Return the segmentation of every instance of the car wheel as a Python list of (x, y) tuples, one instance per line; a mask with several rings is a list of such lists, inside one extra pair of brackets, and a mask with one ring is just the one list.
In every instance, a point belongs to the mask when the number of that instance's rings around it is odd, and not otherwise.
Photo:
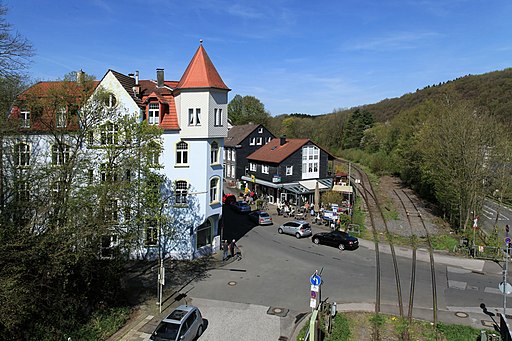
[(198, 338), (202, 335), (203, 331), (203, 325), (200, 325), (197, 331), (197, 335), (196, 337)]
[(297, 239), (301, 238), (301, 235), (298, 233), (295, 234), (295, 235)]
[(284, 233), (283, 232), (282, 228), (278, 228), (278, 233), (280, 234)]
[(314, 238), (313, 242), (315, 242), (313, 243), (318, 245), (320, 241), (319, 242), (319, 238)]
[(340, 250), (344, 250), (345, 248), (344, 244), (340, 243), (338, 247)]

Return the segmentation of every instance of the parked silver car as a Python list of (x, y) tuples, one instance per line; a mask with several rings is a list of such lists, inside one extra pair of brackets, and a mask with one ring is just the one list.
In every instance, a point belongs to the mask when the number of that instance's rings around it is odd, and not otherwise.
[(296, 221), (291, 221), (287, 222), (282, 225), (279, 226), (278, 231), (279, 234), (285, 233), (286, 234), (295, 235), (297, 239), (298, 238), (310, 236), (312, 235), (312, 232), (311, 227), (307, 221), (301, 220), (294, 220)]
[(203, 320), (200, 312), (197, 307), (186, 305), (179, 306), (164, 319), (159, 324), (148, 340), (155, 341), (190, 341), (195, 340), (200, 337), (203, 332), (204, 328)]

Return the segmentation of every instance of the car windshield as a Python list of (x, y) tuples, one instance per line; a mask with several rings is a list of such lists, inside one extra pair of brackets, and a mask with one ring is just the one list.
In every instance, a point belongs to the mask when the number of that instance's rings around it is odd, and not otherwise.
[(163, 322), (162, 321), (153, 334), (153, 336), (152, 340), (157, 341), (161, 341), (176, 340), (179, 330), (180, 325), (175, 323)]

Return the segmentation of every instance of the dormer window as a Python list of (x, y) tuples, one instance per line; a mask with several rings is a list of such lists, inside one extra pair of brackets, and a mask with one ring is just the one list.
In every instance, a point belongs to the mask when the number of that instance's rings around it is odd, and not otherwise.
[(56, 113), (56, 127), (59, 128), (65, 128), (66, 126), (67, 116), (67, 112), (65, 108), (60, 108)]
[(196, 109), (190, 108), (189, 109), (189, 116), (188, 118), (189, 126), (200, 126), (201, 124), (201, 109), (199, 108), (194, 108)]
[(20, 113), (20, 127), (23, 128), (30, 128), (30, 111), (26, 110), (22, 110)]
[(159, 103), (151, 103), (149, 104), (148, 113), (148, 124), (153, 125), (157, 125), (159, 122), (159, 111), (160, 107)]

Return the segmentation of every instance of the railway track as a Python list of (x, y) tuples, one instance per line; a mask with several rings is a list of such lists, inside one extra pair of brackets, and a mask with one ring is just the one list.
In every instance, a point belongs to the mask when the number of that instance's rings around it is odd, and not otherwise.
[[(437, 290), (436, 281), (435, 264), (430, 234), (425, 224), (425, 222), (420, 211), (417, 206), (408, 194), (402, 189), (400, 195), (396, 190), (395, 193), (400, 201), (406, 213), (411, 229), (411, 238), (417, 239), (419, 237), (426, 236), (427, 248), (429, 252), (432, 298), (433, 321), (434, 329), (437, 324)], [(410, 300), (409, 305), (409, 320), (413, 319), (412, 318), (413, 300)], [(412, 207), (412, 209), (406, 207), (403, 197), (405, 197), (407, 201)], [(414, 292), (414, 283), (411, 278), (411, 291)], [(416, 262), (414, 256), (413, 266), (415, 271)], [(412, 217), (415, 217), (416, 222), (412, 222)], [(413, 245), (414, 253), (416, 249), (416, 245)]]
[[(355, 177), (360, 179), (360, 183), (355, 185), (360, 195), (365, 202), (370, 220), (372, 233), (375, 245), (376, 265), (376, 290), (375, 313), (381, 313), (381, 278), (382, 266), (380, 256), (379, 245), (380, 239), (379, 232), (383, 232), (386, 236), (386, 240), (389, 244), (395, 276), (395, 282), (399, 312), (400, 318), (407, 318), (410, 324), (413, 318), (414, 300), (416, 281), (417, 247), (420, 239), (426, 238), (430, 259), (433, 319), (434, 329), (437, 324), (437, 297), (435, 273), (435, 266), (431, 241), (429, 232), (421, 215), (421, 213), (412, 199), (404, 190), (394, 191), (400, 201), (408, 222), (412, 248), (409, 295), (407, 315), (406, 317), (403, 306), (402, 291), (399, 268), (392, 234), (388, 227), (385, 216), (378, 198), (374, 191), (373, 186), (366, 173), (356, 166), (352, 165), (351, 168), (356, 173), (351, 178), (352, 183)], [(407, 330), (402, 333), (402, 340), (409, 340), (409, 335)], [(379, 341), (379, 332), (377, 328), (374, 328), (374, 339)]]

